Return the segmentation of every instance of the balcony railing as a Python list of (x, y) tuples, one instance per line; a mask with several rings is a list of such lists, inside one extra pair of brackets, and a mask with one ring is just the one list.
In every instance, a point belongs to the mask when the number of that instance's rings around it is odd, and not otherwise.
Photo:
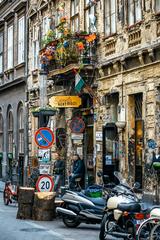
[(66, 67), (71, 64), (86, 65), (94, 65), (96, 62), (96, 38), (97, 38), (95, 34), (76, 34), (65, 38), (61, 38), (53, 41), (47, 44), (40, 52), (40, 57), (41, 65), (42, 69), (45, 69), (50, 72), (51, 71), (65, 68)]

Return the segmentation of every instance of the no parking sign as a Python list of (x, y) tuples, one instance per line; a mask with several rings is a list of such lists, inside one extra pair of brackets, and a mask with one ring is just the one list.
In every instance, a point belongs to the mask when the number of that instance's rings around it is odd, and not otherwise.
[(38, 192), (51, 192), (53, 190), (54, 184), (53, 179), (48, 175), (43, 175), (39, 177), (36, 183), (36, 188)]

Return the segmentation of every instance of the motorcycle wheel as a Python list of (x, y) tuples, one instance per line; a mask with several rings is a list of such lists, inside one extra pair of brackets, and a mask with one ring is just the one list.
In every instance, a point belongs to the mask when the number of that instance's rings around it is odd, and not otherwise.
[(64, 217), (63, 218), (63, 222), (67, 227), (71, 228), (75, 228), (80, 225), (80, 222), (79, 221), (75, 219), (71, 219)]
[(106, 236), (106, 230), (109, 230), (110, 226), (110, 225), (114, 220), (114, 218), (112, 214), (110, 214), (106, 213), (103, 217), (101, 224), (99, 238), (99, 240), (103, 240), (107, 239), (105, 238)]

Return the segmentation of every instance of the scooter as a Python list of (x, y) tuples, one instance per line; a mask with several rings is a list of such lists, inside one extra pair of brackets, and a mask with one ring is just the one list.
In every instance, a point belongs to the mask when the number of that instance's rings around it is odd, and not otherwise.
[[(114, 191), (113, 193), (111, 188), (110, 190), (111, 191), (107, 191), (104, 197), (100, 197), (94, 198), (87, 196), (84, 191), (78, 192), (77, 192), (66, 190), (64, 194), (61, 199), (63, 200), (63, 204), (62, 207), (58, 207), (57, 206), (56, 211), (60, 216), (61, 214), (64, 224), (68, 227), (76, 227), (81, 224), (79, 223), (96, 224), (100, 224), (103, 216), (104, 214), (104, 209), (106, 205), (107, 200), (110, 196), (114, 195)], [(128, 186), (122, 185), (117, 186), (116, 191), (121, 191), (124, 189), (128, 189)]]

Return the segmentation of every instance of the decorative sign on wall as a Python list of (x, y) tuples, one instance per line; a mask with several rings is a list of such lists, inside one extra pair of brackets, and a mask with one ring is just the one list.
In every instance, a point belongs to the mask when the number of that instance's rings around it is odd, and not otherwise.
[(81, 98), (78, 96), (54, 96), (49, 99), (49, 103), (52, 107), (63, 108), (76, 108), (80, 106), (82, 102), (81, 103)]
[(76, 118), (73, 118), (70, 124), (70, 128), (73, 134), (74, 133), (82, 133), (83, 132), (85, 128), (85, 124), (82, 118), (78, 117), (74, 117)]
[(96, 141), (102, 141), (102, 132), (98, 131), (96, 133)]

